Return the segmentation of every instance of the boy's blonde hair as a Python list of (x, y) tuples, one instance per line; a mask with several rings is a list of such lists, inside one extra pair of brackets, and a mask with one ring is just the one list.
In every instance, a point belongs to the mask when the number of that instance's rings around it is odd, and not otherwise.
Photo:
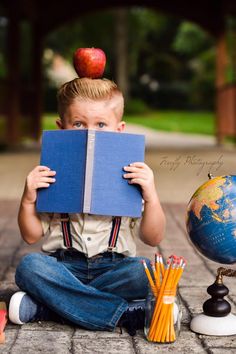
[(119, 120), (122, 118), (124, 109), (124, 100), (123, 96), (121, 92), (113, 81), (106, 79), (75, 78), (77, 79), (67, 82), (60, 87), (57, 94), (58, 108), (58, 112), (62, 120), (63, 120), (67, 107), (72, 104), (74, 100), (91, 100), (95, 101), (106, 100), (110, 100), (115, 97), (117, 98), (115, 104), (114, 110), (115, 110)]

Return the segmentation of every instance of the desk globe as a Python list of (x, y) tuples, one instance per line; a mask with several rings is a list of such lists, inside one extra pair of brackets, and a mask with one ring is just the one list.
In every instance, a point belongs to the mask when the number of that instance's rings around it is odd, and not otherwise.
[[(209, 173), (209, 180), (198, 188), (191, 198), (187, 208), (186, 226), (189, 237), (196, 249), (206, 257), (216, 262), (227, 264), (236, 263), (236, 176), (232, 175), (214, 177)], [(213, 298), (206, 301), (203, 306), (204, 313), (197, 316), (191, 321), (190, 328), (195, 332), (210, 335), (229, 335), (236, 334), (236, 316), (230, 313), (231, 308), (229, 303), (222, 297), (228, 294), (228, 288), (224, 286), (221, 277), (217, 277), (216, 282), (206, 289)]]
[(220, 263), (231, 264), (236, 262), (236, 176), (228, 176), (212, 177), (211, 175), (209, 180), (197, 189), (197, 190), (193, 195), (188, 205), (187, 212), (187, 219), (186, 223), (187, 229), (190, 239), (195, 246), (203, 255), (212, 260)]

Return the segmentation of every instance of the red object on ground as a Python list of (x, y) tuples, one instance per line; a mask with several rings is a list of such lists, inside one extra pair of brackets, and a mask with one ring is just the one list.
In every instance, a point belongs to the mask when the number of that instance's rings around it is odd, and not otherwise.
[[(7, 322), (7, 312), (6, 308), (5, 309), (1, 308), (0, 311), (0, 343), (4, 343), (5, 341), (5, 335), (4, 330), (6, 326)], [(4, 306), (2, 307), (6, 307), (6, 304), (5, 306), (3, 305)]]
[(101, 78), (103, 75), (106, 63), (106, 56), (103, 50), (98, 48), (78, 48), (74, 53), (73, 58), (73, 62), (75, 70), (80, 78), (86, 77), (94, 79)]

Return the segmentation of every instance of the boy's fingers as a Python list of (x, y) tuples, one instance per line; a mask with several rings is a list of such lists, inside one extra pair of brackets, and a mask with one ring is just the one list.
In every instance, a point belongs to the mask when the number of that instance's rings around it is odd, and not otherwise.
[(37, 166), (35, 169), (35, 170), (42, 171), (50, 171), (50, 168), (49, 167), (40, 165), (41, 166)]
[(147, 178), (146, 174), (142, 173), (138, 172), (140, 173), (128, 173), (123, 175), (124, 178), (138, 178), (147, 179)]
[(142, 169), (134, 167), (135, 168), (130, 167), (126, 169), (124, 169), (124, 170), (126, 174), (130, 174), (135, 173), (143, 175), (149, 175), (148, 171), (146, 169)]
[(53, 183), (57, 180), (54, 178), (46, 177), (42, 177), (40, 180), (40, 182)]
[(140, 166), (142, 165), (136, 166), (138, 165), (133, 165), (125, 166), (122, 168), (126, 171), (130, 171), (132, 172), (139, 171), (147, 171), (150, 169), (146, 166), (148, 165), (143, 164), (145, 165)]
[(50, 186), (50, 183), (44, 183), (40, 182), (42, 183), (38, 183), (37, 188), (46, 188)]
[(140, 186), (143, 182), (143, 179), (139, 178), (133, 178), (133, 179), (128, 181), (129, 184), (140, 184)]
[(140, 168), (144, 167), (143, 168), (148, 166), (143, 162), (134, 162), (129, 165), (129, 166), (138, 167), (142, 167)]
[(49, 176), (53, 176), (56, 175), (56, 171), (52, 171), (50, 170), (48, 171), (41, 171), (40, 174), (41, 176), (45, 176), (45, 177)]

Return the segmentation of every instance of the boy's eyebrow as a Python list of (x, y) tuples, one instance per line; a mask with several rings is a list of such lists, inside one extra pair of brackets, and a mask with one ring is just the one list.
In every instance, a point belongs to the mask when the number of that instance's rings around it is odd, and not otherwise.
[(82, 116), (76, 116), (78, 115), (74, 116), (73, 115), (72, 119), (81, 121), (82, 120), (87, 120), (87, 118)]
[(107, 121), (110, 119), (107, 117), (96, 117), (95, 120), (102, 120)]

